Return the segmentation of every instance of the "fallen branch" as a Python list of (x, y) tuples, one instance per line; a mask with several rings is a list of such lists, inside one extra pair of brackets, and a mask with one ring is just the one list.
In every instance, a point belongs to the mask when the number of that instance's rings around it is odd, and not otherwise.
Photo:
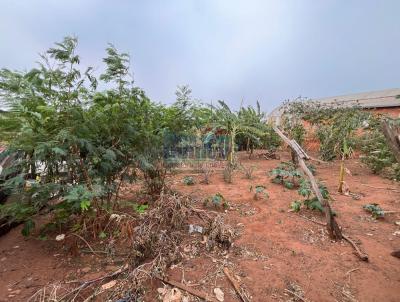
[(360, 269), (359, 267), (357, 268), (352, 269), (347, 272), (346, 272), (345, 276), (350, 275), (350, 273), (351, 273)]
[(395, 214), (400, 212), (400, 211), (383, 211), (385, 215), (386, 214)]
[(283, 134), (281, 130), (275, 126), (273, 128), (276, 133), (287, 143), (296, 155), (299, 165), (309, 179), (312, 189), (319, 202), (323, 205), (324, 210), (326, 218), (326, 225), (330, 238), (339, 240), (343, 238), (342, 237), (341, 230), (335, 219), (328, 200), (324, 199), (322, 195), (318, 185), (312, 173), (307, 166), (304, 159), (311, 159), (305, 152), (298, 144), (295, 140), (291, 140)]
[(240, 298), (242, 302), (247, 302), (249, 301), (247, 297), (244, 294), (243, 296), (242, 290), (239, 284), (234, 278), (231, 274), (228, 268), (226, 267), (224, 267), (223, 271), (226, 276), (234, 288), (237, 294)]
[(322, 164), (327, 164), (328, 162), (315, 158), (309, 155), (309, 159), (313, 161), (315, 161)]
[(347, 235), (343, 234), (342, 234), (344, 239), (350, 243), (355, 250), (360, 259), (364, 261), (368, 261), (368, 255), (362, 252), (353, 240), (348, 237)]
[[(346, 235), (342, 233), (342, 237), (348, 242), (349, 242), (351, 246), (355, 249), (357, 255), (360, 259), (364, 261), (368, 261), (368, 255), (360, 250), (360, 249), (352, 239), (351, 239)], [(301, 215), (298, 216), (303, 217), (301, 218), (305, 219), (319, 225), (326, 226), (326, 224), (306, 217)]]
[(122, 273), (128, 270), (129, 267), (127, 265), (124, 267), (122, 267), (115, 271), (111, 273), (104, 276), (92, 279), (84, 282), (79, 286), (70, 291), (63, 296), (61, 297), (59, 301), (62, 301), (74, 293), (79, 293), (79, 292), (92, 284), (97, 283), (95, 282), (103, 281), (107, 279), (111, 279), (116, 277), (120, 275)]
[(371, 188), (376, 189), (389, 190), (400, 193), (400, 190), (394, 189), (395, 188), (383, 187), (378, 187), (365, 184), (360, 183), (362, 184), (361, 185)]
[(305, 219), (314, 223), (322, 226), (326, 226), (326, 224), (318, 221), (314, 220), (302, 215), (298, 215), (301, 217), (304, 219)]
[(171, 280), (167, 280), (162, 278), (158, 276), (156, 276), (156, 278), (163, 282), (171, 285), (187, 292), (192, 295), (196, 296), (208, 302), (218, 302), (215, 298), (206, 293), (202, 291), (197, 290), (189, 287), (179, 282), (178, 282)]
[(97, 252), (93, 250), (93, 249), (87, 241), (81, 236), (75, 233), (71, 233), (70, 235), (76, 236), (78, 238), (85, 242), (85, 243), (88, 247), (92, 253), (98, 256), (100, 256)]
[(304, 302), (307, 302), (307, 300), (306, 300), (301, 296), (292, 291), (288, 290), (289, 289), (285, 289), (283, 290), (293, 295), (297, 298)]

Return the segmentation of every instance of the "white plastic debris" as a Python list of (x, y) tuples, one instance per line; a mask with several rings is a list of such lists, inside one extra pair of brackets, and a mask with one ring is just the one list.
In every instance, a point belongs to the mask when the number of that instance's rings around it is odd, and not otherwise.
[(61, 234), (57, 235), (55, 239), (57, 240), (55, 241), (63, 241), (65, 238), (65, 234)]
[(124, 215), (119, 215), (114, 213), (112, 214), (111, 214), (109, 219), (112, 220), (116, 220), (117, 224), (118, 223), (122, 220), (123, 217), (124, 219)]
[(106, 290), (111, 288), (115, 286), (117, 282), (116, 280), (113, 280), (109, 282), (104, 284), (101, 286), (102, 290)]
[(181, 302), (182, 296), (182, 294), (180, 290), (176, 288), (174, 288), (167, 292), (163, 299), (163, 302)]
[(219, 288), (214, 288), (214, 290), (213, 290), (216, 297), (218, 301), (223, 302), (224, 300), (224, 292)]
[(203, 232), (203, 227), (198, 225), (194, 225), (190, 224), (189, 227), (189, 232), (190, 234), (196, 232), (202, 234)]

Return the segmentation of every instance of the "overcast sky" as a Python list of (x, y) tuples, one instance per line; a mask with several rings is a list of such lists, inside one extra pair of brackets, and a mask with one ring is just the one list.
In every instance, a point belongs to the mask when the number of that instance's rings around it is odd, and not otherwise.
[(120, 50), (131, 54), (135, 81), (153, 100), (168, 103), (174, 101), (174, 93), (177, 85), (190, 84), (194, 97), (207, 101), (222, 99), (237, 108), (243, 98), (245, 104), (254, 104), (256, 100), (260, 101), (264, 110), (270, 111), (283, 100), (303, 96), (313, 98), (400, 87), (400, 1), (336, 0), (310, 1), (224, 0), (150, 0), (144, 1), (36, 0), (0, 0), (0, 66), (12, 69), (28, 69), (34, 66), (39, 54), (67, 35), (76, 35), (79, 39), (79, 52), (85, 65), (93, 65), (100, 70), (104, 67), (101, 61), (107, 43), (111, 42)]

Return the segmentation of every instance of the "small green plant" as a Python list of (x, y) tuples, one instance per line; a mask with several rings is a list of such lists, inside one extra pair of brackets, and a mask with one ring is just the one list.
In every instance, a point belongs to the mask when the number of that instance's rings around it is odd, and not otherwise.
[(103, 231), (102, 230), (99, 234), (99, 238), (101, 239), (105, 239), (107, 237), (107, 233), (106, 233)]
[(141, 205), (136, 204), (134, 207), (134, 209), (138, 214), (142, 214), (145, 213), (148, 208), (148, 205), (146, 204), (139, 204)]
[(185, 176), (183, 179), (183, 183), (186, 185), (191, 186), (189, 185), (194, 185), (195, 183), (195, 181), (193, 177), (191, 176)]
[(31, 219), (29, 219), (25, 221), (24, 224), (22, 231), (21, 230), (22, 235), (26, 237), (29, 236), (32, 231), (35, 227), (35, 222)]
[(323, 206), (322, 205), (317, 198), (318, 197), (312, 197), (314, 198), (304, 200), (303, 202), (306, 207), (311, 210), (317, 210), (321, 212), (321, 214), (324, 210)]
[(288, 162), (281, 162), (278, 166), (277, 168), (273, 169), (269, 174), (275, 177), (270, 180), (274, 183), (278, 184), (282, 184), (284, 186), (289, 189), (294, 189), (294, 188), (299, 186), (299, 181), (302, 179), (303, 175), (292, 163)]
[(224, 169), (223, 172), (223, 178), (226, 183), (232, 183), (233, 180), (234, 168), (232, 165), (228, 164), (227, 164)]
[(376, 219), (381, 218), (383, 218), (385, 213), (384, 214), (384, 210), (376, 203), (371, 203), (373, 204), (367, 204), (362, 207), (367, 211), (371, 213), (372, 217)]
[[(269, 195), (267, 191), (266, 192), (266, 187), (263, 185), (257, 185), (254, 187), (254, 194), (253, 199), (255, 200), (259, 200), (260, 196), (264, 196), (265, 198), (269, 198)], [(250, 187), (250, 192), (252, 192), (253, 190), (253, 186)]]
[(139, 214), (141, 214), (145, 213), (149, 206), (147, 205), (149, 204), (140, 204), (134, 201), (121, 201), (121, 203), (120, 204), (125, 207), (125, 206), (130, 208), (134, 211)]
[(295, 201), (293, 201), (290, 206), (291, 210), (294, 212), (299, 212), (301, 208), (302, 204), (301, 201), (297, 200)]
[(218, 192), (212, 196), (205, 199), (204, 201), (204, 205), (207, 206), (212, 206), (216, 208), (228, 208), (228, 203), (225, 198), (222, 194)]
[[(324, 210), (323, 206), (320, 202), (316, 196), (313, 196), (313, 192), (311, 188), (311, 185), (309, 181), (305, 179), (301, 179), (298, 190), (298, 194), (305, 198), (303, 201), (304, 206), (308, 209), (313, 210), (317, 210), (321, 212), (325, 211)], [(329, 193), (325, 185), (324, 185), (320, 183), (319, 186), (320, 191), (323, 198), (325, 199), (329, 198)], [(292, 202), (290, 206), (291, 209), (295, 212), (296, 212), (300, 211), (301, 207), (301, 201), (297, 200), (293, 202)]]

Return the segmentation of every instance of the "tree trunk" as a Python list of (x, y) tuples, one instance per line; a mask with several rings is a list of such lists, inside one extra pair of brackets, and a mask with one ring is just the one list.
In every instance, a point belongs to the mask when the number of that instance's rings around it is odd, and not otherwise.
[(305, 154), (304, 150), (301, 149), (298, 144), (290, 140), (275, 126), (273, 128), (276, 133), (287, 143), (296, 154), (299, 165), (308, 177), (315, 195), (321, 204), (323, 205), (326, 219), (326, 224), (328, 232), (331, 238), (340, 240), (343, 236), (342, 235), (341, 230), (336, 221), (334, 217), (328, 200), (324, 199), (321, 193), (318, 185), (313, 175), (305, 163), (304, 158), (309, 159), (308, 155)]
[(231, 166), (235, 165), (234, 164), (234, 155), (235, 151), (234, 150), (235, 134), (233, 133), (231, 133), (231, 135), (229, 147), (229, 155), (228, 159)]
[(345, 169), (344, 163), (345, 159), (344, 158), (344, 154), (342, 157), (340, 169), (339, 180), (338, 192), (341, 193), (343, 193), (343, 188)]

